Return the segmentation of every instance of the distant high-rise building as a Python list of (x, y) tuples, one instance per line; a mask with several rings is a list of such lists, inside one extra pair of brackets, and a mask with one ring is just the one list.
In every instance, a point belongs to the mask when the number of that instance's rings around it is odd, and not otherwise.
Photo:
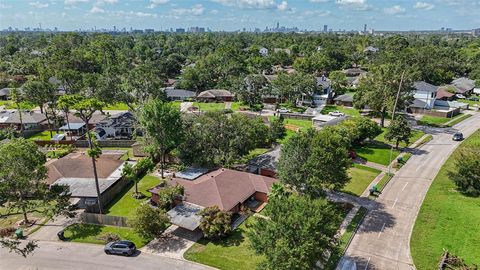
[(277, 29), (281, 28), (279, 26), (279, 22), (277, 22), (276, 26), (276, 30)]
[(367, 33), (367, 24), (364, 24), (364, 28), (363, 33)]
[(328, 30), (328, 25), (324, 25), (323, 28), (323, 32), (327, 32)]
[(177, 33), (185, 33), (185, 29), (183, 28), (178, 28), (174, 31)]
[(116, 26), (113, 26), (113, 31), (116, 32), (117, 30)]
[(477, 37), (480, 36), (480, 28), (476, 28), (478, 29), (473, 29), (472, 31), (472, 35)]

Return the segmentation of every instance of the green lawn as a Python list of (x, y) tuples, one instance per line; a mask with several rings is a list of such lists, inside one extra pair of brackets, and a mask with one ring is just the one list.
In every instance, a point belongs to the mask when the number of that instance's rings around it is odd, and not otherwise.
[[(249, 246), (249, 240), (245, 233), (247, 229), (244, 222), (231, 235), (224, 239), (213, 241), (202, 239), (193, 245), (184, 255), (185, 259), (214, 267), (223, 270), (228, 270), (232, 269), (245, 270), (257, 269), (258, 265), (264, 260), (263, 256), (256, 255), (254, 251)], [(352, 207), (344, 204), (336, 204), (338, 210), (338, 214), (344, 217)]]
[(463, 114), (461, 113), (452, 118), (438, 117), (425, 115), (419, 120), (416, 122), (420, 125), (436, 127), (440, 127), (444, 126), (444, 124), (452, 120), (462, 118), (463, 116)]
[(463, 121), (472, 116), (471, 114), (465, 114), (460, 117), (456, 118), (451, 122), (450, 122), (445, 126), (450, 127), (451, 127)]
[[(43, 131), (32, 135), (27, 138), (29, 140), (35, 141), (38, 140), (47, 140), (47, 141), (51, 140), (50, 131)], [(52, 133), (54, 137), (57, 133), (55, 131), (52, 132)]]
[(352, 116), (356, 116), (354, 117), (360, 116), (360, 112), (357, 110), (356, 109), (342, 106), (332, 105), (326, 105), (322, 111), (321, 113), (324, 114), (328, 114), (329, 112), (338, 111), (345, 113), (347, 115)]
[[(422, 137), (425, 133), (423, 131), (417, 130), (412, 130), (412, 131), (409, 143), (408, 145), (404, 142), (400, 142), (399, 147), (406, 147), (412, 144)], [(374, 140), (379, 142), (386, 143), (390, 143), (388, 142), (386, 142), (385, 137), (384, 137), (387, 131), (387, 128), (383, 128), (382, 131), (382, 133), (377, 136)], [(394, 142), (390, 142), (392, 143), (394, 144)]]
[(356, 164), (348, 170), (349, 175), (351, 178), (350, 182), (341, 190), (344, 192), (349, 193), (354, 195), (359, 196), (368, 188), (370, 184), (381, 171), (376, 169)]
[(134, 232), (131, 228), (121, 227), (107, 226), (88, 224), (74, 224), (69, 226), (65, 230), (65, 237), (69, 240), (73, 242), (87, 243), (96, 244), (105, 244), (105, 242), (99, 238), (102, 234), (109, 233), (113, 233), (119, 235), (122, 240), (129, 240), (135, 243), (136, 247), (140, 248), (153, 239), (146, 239), (140, 236)]
[(231, 110), (232, 109), (234, 111), (245, 110), (249, 110), (249, 106), (247, 105), (242, 104), (244, 103), (238, 102), (232, 102)]
[[(480, 197), (467, 197), (458, 192), (455, 185), (446, 174), (454, 164), (453, 158), (449, 158), (434, 180), (428, 192), (421, 208), (415, 224), (411, 240), (411, 250), (413, 259), (417, 269), (436, 269), (440, 256), (442, 255), (443, 249), (447, 249), (454, 254), (463, 258), (467, 264), (480, 264), (480, 224)], [(480, 152), (480, 131), (477, 131), (474, 135), (463, 142), (459, 149), (464, 148), (476, 149)]]
[(387, 174), (389, 173), (385, 174), (382, 178), (378, 183), (377, 185), (377, 189), (380, 191), (382, 191), (384, 188), (392, 178), (395, 175), (393, 174)]
[(129, 106), (128, 108), (127, 104), (123, 103), (116, 103), (114, 104), (110, 104), (104, 107), (103, 110), (129, 110)]
[[(0, 206), (0, 229), (3, 228), (12, 227), (16, 227), (17, 222), (19, 222), (23, 219), (23, 215), (20, 210), (14, 209), (9, 209), (5, 207)], [(37, 219), (39, 224), (40, 223), (47, 218), (44, 214), (45, 213), (39, 212), (44, 210), (39, 208), (37, 212), (37, 210), (31, 211), (27, 213), (27, 218), (32, 219)]]
[(106, 214), (114, 216), (132, 217), (135, 213), (135, 209), (139, 206), (150, 197), (151, 194), (147, 190), (159, 184), (161, 180), (153, 176), (147, 175), (141, 179), (138, 184), (138, 188), (139, 192), (143, 193), (147, 198), (139, 200), (131, 197), (135, 190), (135, 187), (132, 183), (129, 189), (119, 194), (106, 208)]
[(224, 239), (216, 241), (211, 241), (204, 239), (202, 239), (193, 245), (184, 255), (185, 259), (207, 265), (224, 270), (231, 269), (246, 270), (255, 269), (264, 258), (255, 254), (254, 251), (249, 248), (249, 241), (245, 234), (246, 229), (245, 224), (242, 224), (228, 237)]
[[(386, 144), (374, 143), (366, 143), (365, 145), (358, 147), (353, 148), (357, 154), (357, 156), (370, 162), (372, 162), (387, 166), (389, 165), (390, 157), (390, 152), (391, 146)], [(400, 150), (393, 149), (392, 161), (400, 154)]]
[(223, 103), (209, 103), (199, 102), (195, 102), (194, 101), (193, 106), (198, 107), (200, 111), (217, 111), (222, 110), (225, 108), (225, 104)]

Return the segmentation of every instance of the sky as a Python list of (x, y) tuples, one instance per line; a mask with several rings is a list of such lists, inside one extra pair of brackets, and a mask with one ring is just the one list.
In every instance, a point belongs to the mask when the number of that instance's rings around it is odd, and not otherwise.
[(463, 30), (467, 29), (480, 28), (480, 0), (308, 0), (0, 0), (0, 29), (11, 27), (21, 29), (28, 27), (57, 28), (61, 30), (91, 29), (96, 28), (113, 29), (114, 25), (118, 29), (126, 28), (163, 30), (196, 26), (219, 30), (233, 31), (242, 29), (251, 30), (259, 27), (262, 31), (266, 27), (272, 28), (278, 23), (282, 26), (313, 30), (323, 30), (324, 25), (334, 30), (361, 30), (366, 23), (368, 29), (383, 30), (435, 30), (444, 27)]

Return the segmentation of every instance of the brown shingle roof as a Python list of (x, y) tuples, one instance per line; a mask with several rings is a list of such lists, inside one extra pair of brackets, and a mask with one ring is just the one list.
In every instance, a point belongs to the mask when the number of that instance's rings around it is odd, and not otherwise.
[(222, 210), (228, 211), (235, 207), (238, 203), (242, 203), (256, 192), (269, 193), (273, 183), (278, 181), (274, 178), (238, 171), (226, 169), (218, 169), (202, 176), (193, 181), (180, 178), (176, 178), (172, 179), (172, 184), (179, 184), (185, 188), (185, 201), (205, 207), (217, 206)]
[[(89, 179), (94, 178), (91, 158), (84, 153), (71, 153), (71, 154), (47, 164), (48, 174), (47, 183), (52, 184), (61, 178), (82, 178)], [(107, 178), (118, 168), (125, 162), (119, 159), (123, 155), (121, 153), (117, 154), (104, 154), (99, 157), (96, 162), (98, 178)]]
[(448, 91), (449, 89), (453, 87), (454, 86), (442, 86), (438, 88), (436, 97), (437, 99), (441, 99), (445, 97), (448, 98), (453, 97), (455, 94)]
[(233, 97), (233, 94), (227, 90), (219, 89), (211, 89), (213, 90), (209, 90), (201, 92), (198, 96), (198, 97), (202, 98), (206, 98), (225, 97)]

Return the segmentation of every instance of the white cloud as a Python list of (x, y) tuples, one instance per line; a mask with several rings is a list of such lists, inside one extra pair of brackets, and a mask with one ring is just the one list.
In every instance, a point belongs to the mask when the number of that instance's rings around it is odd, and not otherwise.
[(187, 15), (191, 15), (198, 16), (203, 14), (205, 9), (202, 4), (197, 4), (189, 8), (185, 8), (173, 9), (172, 11), (174, 15), (178, 16)]
[(367, 0), (336, 0), (336, 3), (342, 7), (350, 9), (359, 10), (365, 10), (369, 7), (367, 3)]
[(97, 1), (100, 2), (110, 4), (114, 4), (118, 3), (118, 0), (101, 0)]
[(384, 13), (388, 14), (389, 15), (397, 15), (405, 13), (406, 9), (398, 5), (394, 5), (394, 6), (386, 8), (384, 8)]
[(90, 1), (88, 0), (65, 0), (64, 3), (66, 5), (74, 5), (78, 3), (86, 3)]
[(279, 3), (277, 1), (273, 0), (211, 0), (211, 1), (227, 6), (242, 8), (249, 9), (272, 9), (276, 8), (280, 10), (284, 10), (287, 9), (287, 5), (288, 5), (287, 1), (283, 1)]
[(283, 1), (277, 6), (278, 10), (283, 11), (287, 10), (288, 6), (288, 2), (287, 1)]
[(93, 6), (90, 11), (90, 13), (105, 13), (105, 10), (97, 6)]
[(416, 9), (426, 10), (430, 10), (434, 8), (434, 5), (430, 3), (424, 2), (416, 2), (416, 4), (412, 7)]
[(160, 5), (168, 4), (167, 3), (171, 0), (150, 0), (150, 6), (149, 4), (148, 8), (154, 8)]
[(36, 8), (46, 8), (50, 5), (47, 3), (42, 3), (38, 1), (34, 2), (30, 2), (29, 5)]
[(12, 6), (1, 3), (0, 4), (0, 9), (7, 9), (12, 7)]
[(329, 0), (310, 0), (311, 3), (325, 3), (331, 1)]

